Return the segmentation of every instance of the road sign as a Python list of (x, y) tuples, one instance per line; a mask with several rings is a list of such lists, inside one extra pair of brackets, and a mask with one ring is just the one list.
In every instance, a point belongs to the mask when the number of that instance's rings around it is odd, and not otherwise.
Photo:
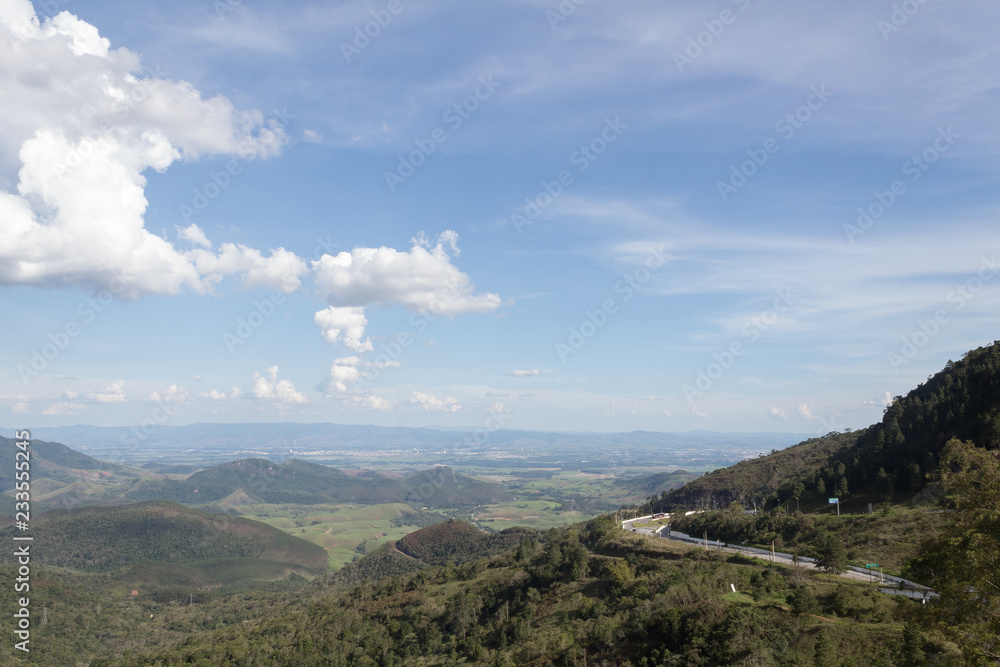
[(865, 568), (870, 569), (875, 569), (880, 567), (880, 565), (876, 563), (870, 563), (872, 564), (867, 564), (866, 563)]
[(839, 504), (839, 499), (837, 498), (828, 498), (828, 503), (832, 504), (836, 503)]

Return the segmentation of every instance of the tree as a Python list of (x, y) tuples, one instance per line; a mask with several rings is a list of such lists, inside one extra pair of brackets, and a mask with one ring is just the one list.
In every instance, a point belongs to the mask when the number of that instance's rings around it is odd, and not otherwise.
[(793, 611), (799, 614), (806, 614), (814, 612), (817, 606), (817, 602), (814, 592), (807, 586), (800, 586), (793, 591), (789, 600)]
[(792, 495), (796, 501), (796, 511), (799, 511), (799, 502), (800, 498), (805, 492), (805, 486), (801, 481), (797, 481), (793, 486), (791, 491)]
[(818, 667), (834, 667), (837, 663), (834, 648), (825, 630), (820, 630), (814, 646), (814, 664)]
[(996, 454), (977, 447), (972, 443), (951, 439), (942, 453), (939, 473), (947, 502), (954, 511), (954, 520), (943, 536), (924, 545), (917, 565), (929, 573), (940, 597), (930, 605), (931, 616), (941, 630), (961, 647), (967, 660), (975, 664), (989, 664), (1000, 661), (1000, 583), (996, 574), (1000, 571), (1000, 462)]
[(823, 532), (818, 535), (816, 539), (816, 547), (818, 555), (817, 560), (817, 566), (829, 572), (836, 573), (840, 573), (846, 570), (847, 558), (846, 550), (841, 540), (835, 535), (828, 532)]
[(923, 637), (918, 627), (912, 623), (906, 623), (904, 626), (903, 636), (902, 657), (906, 664), (911, 665), (917, 665), (921, 664), (925, 656), (923, 649)]

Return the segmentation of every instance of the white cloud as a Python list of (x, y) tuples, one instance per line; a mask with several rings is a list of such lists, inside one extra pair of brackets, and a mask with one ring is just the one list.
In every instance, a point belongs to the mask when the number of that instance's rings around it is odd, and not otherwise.
[(698, 417), (705, 418), (707, 418), (708, 415), (698, 409), (696, 405), (691, 406), (692, 410), (692, 414)]
[(322, 141), (323, 136), (313, 130), (309, 129), (305, 129), (303, 132), (303, 139), (310, 143), (318, 143)]
[(316, 313), (314, 321), (321, 329), (326, 340), (332, 343), (340, 342), (357, 353), (373, 350), (370, 339), (362, 340), (367, 324), (365, 308), (374, 304), (385, 305), (398, 304), (412, 311), (444, 315), (494, 311), (501, 303), (500, 297), (492, 293), (475, 295), (469, 277), (452, 264), (446, 245), (456, 257), (459, 253), (457, 232), (447, 230), (440, 234), (434, 246), (422, 232), (412, 240), (413, 246), (408, 253), (385, 247), (375, 248), (359, 247), (333, 255), (326, 254), (312, 263), (313, 275), (321, 296), (331, 307)]
[(396, 400), (388, 400), (373, 394), (355, 394), (346, 399), (347, 404), (353, 407), (358, 408), (377, 411), (389, 411), (394, 410), (397, 406)]
[(803, 418), (811, 420), (812, 419), (816, 419), (812, 413), (809, 407), (806, 403), (802, 403), (797, 408), (798, 412)]
[[(123, 390), (125, 382), (124, 378), (114, 382), (107, 387), (97, 390), (89, 390), (84, 392), (83, 396), (86, 400), (101, 403), (117, 403), (127, 400)], [(75, 391), (72, 396), (76, 398)], [(68, 398), (71, 392), (67, 392)]]
[(503, 402), (496, 401), (488, 408), (484, 409), (484, 414), (492, 415), (509, 414), (510, 410), (504, 406)]
[(772, 407), (769, 412), (770, 415), (776, 419), (787, 420), (787, 417), (783, 410), (777, 407)]
[(203, 231), (197, 224), (193, 223), (185, 228), (177, 227), (178, 236), (183, 239), (189, 241), (194, 244), (207, 248), (211, 248), (212, 244)]
[(332, 364), (328, 377), (316, 388), (330, 398), (343, 398), (347, 393), (359, 395), (363, 378), (372, 380), (378, 376), (383, 369), (403, 366), (400, 362), (393, 360), (382, 362), (372, 362), (357, 356), (336, 358)]
[(366, 307), (373, 304), (399, 304), (412, 311), (432, 313), (436, 315), (454, 315), (473, 312), (486, 313), (494, 310), (502, 304), (500, 297), (493, 293), (475, 295), (469, 277), (453, 265), (444, 244), (456, 248), (457, 235), (450, 230), (441, 234), (436, 245), (428, 249), (426, 239), (414, 239), (414, 245), (408, 253), (382, 246), (378, 248), (360, 247), (334, 255), (325, 255), (312, 263), (314, 278), (324, 299), (331, 305), (339, 307)]
[(447, 397), (440, 399), (432, 395), (414, 391), (409, 402), (428, 412), (458, 412), (462, 410), (462, 406), (455, 398)]
[(510, 374), (514, 377), (539, 376), (540, 372), (538, 369), (532, 369), (528, 370), (515, 370)]
[(14, 404), (11, 408), (12, 414), (27, 414), (29, 410), (28, 402), (19, 402)]
[[(279, 247), (264, 258), (259, 251), (227, 243), (218, 256), (202, 248), (183, 252), (144, 227), (146, 170), (164, 171), (175, 161), (225, 153), (247, 159), (277, 155), (286, 139), (281, 126), (265, 126), (260, 112), (236, 110), (228, 99), (218, 96), (206, 99), (188, 83), (142, 72), (138, 55), (124, 48), (113, 50), (97, 29), (65, 11), (40, 24), (28, 0), (4, 0), (0, 14), (0, 91), (0, 199), (0, 285), (69, 286), (104, 289), (124, 280), (124, 287), (114, 292), (121, 298), (136, 298), (146, 293), (173, 294), (185, 288), (204, 294), (226, 274), (242, 274), (244, 286), (265, 285), (289, 291), (298, 287), (298, 276), (306, 270), (305, 262)], [(181, 229), (182, 238), (207, 248), (207, 239), (196, 225)]]
[(189, 391), (185, 388), (176, 384), (172, 384), (161, 392), (156, 390), (151, 393), (149, 399), (154, 402), (168, 404), (187, 404), (189, 395)]
[(268, 368), (266, 376), (255, 373), (252, 377), (253, 384), (251, 391), (254, 398), (261, 400), (272, 400), (276, 402), (285, 404), (300, 403), (306, 403), (306, 397), (297, 391), (290, 380), (277, 380), (279, 371), (278, 366)]
[(244, 394), (243, 390), (234, 386), (229, 393), (221, 392), (214, 389), (208, 392), (200, 392), (197, 394), (197, 398), (204, 400), (222, 401), (235, 400), (243, 396)]
[(324, 338), (331, 343), (337, 343), (342, 340), (344, 345), (357, 352), (371, 351), (373, 347), (370, 339), (361, 340), (367, 323), (363, 307), (331, 307), (315, 313), (314, 321), (321, 328)]

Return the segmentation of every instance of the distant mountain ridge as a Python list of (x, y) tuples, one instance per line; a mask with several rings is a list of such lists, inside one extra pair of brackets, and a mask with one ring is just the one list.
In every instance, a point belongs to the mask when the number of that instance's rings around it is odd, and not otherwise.
[[(139, 450), (153, 453), (164, 448), (178, 450), (187, 448), (288, 450), (291, 456), (300, 451), (339, 449), (476, 448), (472, 429), (443, 429), (321, 423), (239, 423), (231, 424), (197, 423), (183, 426), (161, 425), (155, 433), (142, 439)], [(501, 429), (490, 434), (489, 447), (582, 445), (588, 447), (613, 447), (636, 446), (666, 448), (697, 446), (727, 446), (738, 445), (763, 449), (781, 448), (799, 441), (810, 434), (691, 431), (674, 433), (642, 431), (603, 433), (540, 431)], [(74, 447), (88, 450), (111, 451), (122, 446), (122, 438), (130, 439), (130, 427), (79, 426), (39, 427), (32, 430), (32, 436), (67, 443)]]
[(415, 473), (399, 480), (378, 474), (350, 475), (330, 467), (293, 458), (280, 464), (264, 459), (251, 458), (224, 463), (196, 472), (184, 480), (160, 479), (143, 481), (124, 495), (132, 501), (164, 499), (189, 505), (214, 503), (241, 491), (245, 502), (315, 504), (337, 502), (370, 504), (400, 502), (430, 505), (471, 505), (496, 503), (511, 499), (513, 495), (500, 484), (485, 482), (457, 473), (443, 466)]

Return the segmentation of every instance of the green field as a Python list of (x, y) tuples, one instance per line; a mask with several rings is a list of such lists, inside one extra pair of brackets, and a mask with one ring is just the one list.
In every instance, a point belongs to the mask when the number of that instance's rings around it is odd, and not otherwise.
[[(230, 507), (244, 517), (262, 521), (279, 529), (323, 547), (327, 552), (331, 569), (338, 569), (361, 554), (368, 553), (387, 542), (394, 541), (426, 524), (426, 515), (433, 513), (442, 517), (467, 520), (487, 530), (498, 531), (517, 526), (541, 530), (568, 525), (591, 518), (634, 499), (615, 484), (615, 474), (610, 471), (603, 473), (540, 467), (531, 469), (467, 467), (460, 471), (485, 481), (501, 483), (516, 495), (513, 501), (470, 508), (436, 508), (432, 511), (398, 503), (389, 503), (365, 506), (347, 504), (329, 505), (247, 504)], [(417, 519), (422, 512), (424, 522)]]
[(403, 516), (416, 517), (420, 515), (410, 506), (402, 503), (389, 503), (367, 506), (343, 505), (247, 505), (242, 508), (242, 516), (261, 521), (293, 535), (323, 547), (327, 552), (330, 569), (338, 569), (357, 555), (368, 552), (389, 541), (394, 541), (419, 528), (418, 523), (407, 524)]

